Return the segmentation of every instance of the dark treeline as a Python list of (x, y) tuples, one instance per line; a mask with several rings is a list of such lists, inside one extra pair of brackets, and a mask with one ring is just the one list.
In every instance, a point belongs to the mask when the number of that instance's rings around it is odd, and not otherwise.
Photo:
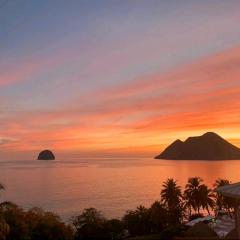
[[(176, 236), (184, 238), (188, 229), (184, 223), (187, 221), (203, 216), (203, 213), (218, 212), (216, 211), (223, 210), (231, 214), (233, 206), (230, 199), (218, 195), (213, 189), (231, 183), (227, 180), (221, 179), (216, 180), (212, 190), (204, 184), (202, 179), (198, 177), (189, 178), (184, 190), (181, 188), (174, 179), (168, 179), (163, 183), (159, 201), (154, 202), (149, 209), (139, 205), (136, 209), (127, 211), (121, 219), (106, 219), (101, 212), (93, 208), (86, 209), (78, 216), (72, 217), (68, 223), (62, 221), (60, 217), (50, 212), (46, 212), (38, 208), (34, 208), (27, 211), (10, 202), (4, 202), (0, 204), (0, 240), (70, 240), (93, 239), (120, 239), (129, 238), (137, 236), (158, 234), (159, 239), (170, 239)], [(0, 184), (0, 189), (4, 191), (4, 186)]]

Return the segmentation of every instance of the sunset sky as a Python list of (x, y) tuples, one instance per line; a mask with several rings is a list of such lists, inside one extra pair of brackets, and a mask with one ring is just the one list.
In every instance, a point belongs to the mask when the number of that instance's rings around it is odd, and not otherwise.
[(10, 1), (0, 0), (0, 159), (33, 159), (41, 149), (52, 149), (59, 158), (76, 157), (156, 156), (165, 147), (177, 138), (184, 140), (189, 136), (202, 134), (207, 131), (215, 131), (234, 144), (240, 147), (240, 0), (173, 0), (169, 1), (161, 0), (114, 0), (110, 1), (88, 0), (70, 1), (54, 0), (14, 0)]

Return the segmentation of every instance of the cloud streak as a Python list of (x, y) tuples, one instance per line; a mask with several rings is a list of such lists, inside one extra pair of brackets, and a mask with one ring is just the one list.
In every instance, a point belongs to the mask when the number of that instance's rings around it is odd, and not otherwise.
[[(61, 110), (49, 111), (14, 112), (0, 119), (2, 127), (3, 125), (1, 147), (8, 150), (12, 149), (22, 151), (32, 151), (49, 146), (59, 151), (90, 153), (99, 154), (99, 153), (110, 154), (126, 151), (132, 148), (144, 149), (147, 154), (153, 154), (159, 147), (159, 151), (171, 141), (176, 138), (185, 138), (190, 135), (199, 134), (205, 131), (217, 131), (225, 137), (233, 140), (234, 143), (239, 144), (240, 135), (236, 134), (240, 126), (239, 122), (240, 114), (240, 88), (239, 79), (240, 75), (239, 62), (240, 48), (236, 48), (202, 59), (196, 62), (162, 74), (135, 79), (133, 83), (111, 88), (104, 88), (104, 93), (97, 96), (98, 101), (88, 102), (78, 105), (73, 102), (63, 106)], [(83, 100), (91, 96), (84, 95)], [(6, 139), (15, 139), (12, 142)]]

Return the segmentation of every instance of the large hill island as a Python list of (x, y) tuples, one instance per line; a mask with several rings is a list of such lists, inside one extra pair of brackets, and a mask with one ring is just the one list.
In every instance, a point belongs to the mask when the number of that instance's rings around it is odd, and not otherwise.
[(215, 133), (211, 132), (207, 132), (201, 136), (193, 137), (189, 137), (186, 141), (176, 140), (169, 146), (159, 155), (154, 158), (158, 159), (181, 160), (236, 160), (240, 159), (240, 149), (225, 140), (221, 137)]

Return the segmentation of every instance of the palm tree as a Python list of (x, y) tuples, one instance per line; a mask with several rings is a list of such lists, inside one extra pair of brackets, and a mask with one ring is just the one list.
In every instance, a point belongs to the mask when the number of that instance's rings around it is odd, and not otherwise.
[[(230, 212), (230, 208), (231, 209), (233, 205), (231, 199), (223, 196), (217, 193), (215, 195), (216, 206), (217, 204), (218, 210), (222, 210), (223, 208), (227, 210), (230, 216), (231, 216)], [(220, 178), (216, 180), (213, 186), (215, 187), (213, 188), (217, 188), (222, 186), (229, 185), (230, 183), (230, 181), (226, 179), (220, 179)]]
[(184, 204), (184, 209), (188, 209), (189, 213), (190, 214), (188, 214), (190, 218), (192, 215), (192, 209), (194, 205), (194, 203), (191, 197), (191, 193), (186, 191), (185, 189), (183, 196)]
[(218, 178), (215, 182), (214, 185), (214, 187), (219, 187), (227, 185), (231, 183), (229, 180), (225, 179)]
[(161, 202), (166, 206), (167, 212), (167, 223), (172, 226), (176, 226), (175, 225), (180, 223), (184, 215), (184, 209), (182, 203), (182, 198), (181, 187), (177, 185), (176, 181), (171, 178), (166, 180), (163, 184), (163, 188), (161, 192)]
[(210, 189), (204, 184), (202, 184), (199, 188), (200, 197), (200, 201), (202, 208), (207, 210), (207, 211), (210, 216), (210, 213), (209, 208), (213, 209), (215, 205), (214, 198), (213, 200), (214, 196), (214, 195), (211, 189)]
[(199, 213), (201, 205), (200, 200), (200, 186), (201, 186), (203, 181), (201, 178), (197, 177), (191, 177), (193, 178), (189, 178), (187, 183), (185, 187), (184, 196), (185, 202), (185, 206), (189, 208), (190, 216), (191, 214), (191, 209), (193, 209)]
[(161, 192), (161, 201), (167, 206), (168, 210), (175, 209), (177, 205), (178, 206), (179, 206), (181, 202), (182, 195), (181, 191), (181, 187), (177, 185), (176, 181), (174, 179), (170, 178), (171, 179), (166, 179), (168, 180), (164, 182), (162, 186), (163, 188)]

